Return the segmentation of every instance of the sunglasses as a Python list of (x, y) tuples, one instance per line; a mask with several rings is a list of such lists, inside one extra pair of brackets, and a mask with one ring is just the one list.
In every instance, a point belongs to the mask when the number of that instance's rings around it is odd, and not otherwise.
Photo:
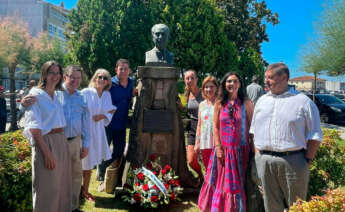
[(229, 112), (229, 116), (232, 120), (234, 116), (234, 108), (232, 104), (229, 104), (228, 106)]
[(101, 80), (108, 80), (108, 77), (104, 76), (98, 76), (98, 79)]

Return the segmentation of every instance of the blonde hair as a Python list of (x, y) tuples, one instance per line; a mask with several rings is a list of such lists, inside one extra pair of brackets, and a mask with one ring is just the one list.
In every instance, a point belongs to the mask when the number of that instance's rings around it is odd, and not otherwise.
[(98, 68), (92, 77), (88, 86), (88, 87), (92, 87), (95, 88), (96, 86), (96, 82), (95, 82), (98, 76), (102, 73), (106, 74), (105, 75), (108, 79), (108, 83), (104, 88), (104, 90), (109, 90), (111, 86), (111, 76), (109, 72), (106, 69), (100, 68), (99, 69)]
[(207, 98), (205, 90), (205, 87), (208, 82), (209, 82), (213, 83), (216, 87), (216, 92), (215, 97), (217, 96), (218, 86), (219, 86), (217, 80), (214, 76), (209, 76), (205, 78), (202, 83), (202, 96), (204, 99), (208, 99)]

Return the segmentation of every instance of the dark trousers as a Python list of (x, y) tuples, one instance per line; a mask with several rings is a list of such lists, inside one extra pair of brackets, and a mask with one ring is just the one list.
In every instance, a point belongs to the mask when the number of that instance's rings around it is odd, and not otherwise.
[(98, 177), (97, 175), (97, 180), (102, 181), (104, 180), (104, 177), (106, 169), (110, 164), (116, 160), (121, 159), (123, 155), (126, 142), (126, 129), (120, 130), (113, 130), (107, 127), (106, 128), (106, 132), (109, 146), (110, 146), (112, 142), (113, 146), (113, 149), (112, 158), (106, 161), (104, 161), (99, 165), (97, 167)]
[(6, 117), (0, 117), (0, 133), (4, 133), (5, 132), (6, 124), (6, 120), (7, 122)]

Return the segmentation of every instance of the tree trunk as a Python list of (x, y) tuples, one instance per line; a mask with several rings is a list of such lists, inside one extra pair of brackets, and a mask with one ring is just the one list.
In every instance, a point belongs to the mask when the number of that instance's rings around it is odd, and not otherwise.
[(10, 82), (10, 108), (11, 120), (10, 131), (13, 131), (18, 129), (17, 122), (17, 109), (16, 105), (15, 80), (15, 73), (16, 65), (11, 65), (13, 66), (9, 66)]

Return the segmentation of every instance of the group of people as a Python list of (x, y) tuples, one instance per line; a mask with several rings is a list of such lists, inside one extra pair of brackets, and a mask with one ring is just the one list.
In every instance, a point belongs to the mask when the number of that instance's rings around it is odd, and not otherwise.
[[(276, 63), (267, 67), (265, 74), (265, 82), (270, 91), (259, 98), (262, 91), (255, 84), (247, 88), (249, 96), (256, 98), (251, 100), (246, 94), (243, 82), (236, 72), (228, 72), (219, 83), (215, 77), (209, 76), (204, 79), (199, 90), (196, 70), (189, 70), (184, 73), (186, 106), (187, 114), (191, 120), (188, 128), (187, 162), (198, 175), (202, 184), (199, 196), (198, 206), (203, 211), (246, 211), (248, 201), (245, 187), (250, 155), (255, 153), (255, 163), (262, 188), (265, 208), (266, 212), (281, 211), (290, 206), (298, 198), (306, 199), (309, 174), (309, 166), (315, 155), (322, 137), (319, 113), (314, 103), (304, 94), (290, 92), (288, 87), (289, 71), (284, 63)], [(103, 181), (106, 167), (119, 167), (122, 159), (125, 146), (128, 112), (132, 96), (135, 95), (134, 81), (129, 78), (130, 65), (128, 60), (119, 59), (115, 68), (116, 76), (112, 77), (106, 69), (98, 69), (91, 78), (88, 88), (78, 91), (82, 78), (82, 68), (73, 64), (64, 69), (55, 61), (48, 61), (43, 65), (38, 85), (30, 90), (29, 94), (21, 102), (25, 108), (24, 127), (24, 134), (32, 143), (32, 167), (33, 207), (34, 211), (79, 211), (79, 198), (81, 193), (87, 200), (94, 201), (94, 197), (88, 191), (92, 169), (98, 165), (98, 180)], [(206, 171), (204, 177), (198, 158), (200, 153)], [(113, 144), (112, 153), (109, 147)]]
[(195, 70), (188, 70), (183, 77), (186, 85), (187, 113), (191, 120), (188, 136), (187, 156), (188, 164), (202, 177), (198, 156), (201, 151), (202, 160), (206, 170), (199, 196), (198, 205), (201, 211), (247, 211), (247, 204), (252, 204), (247, 198), (248, 193), (246, 189), (248, 166), (251, 159), (250, 155), (256, 154), (253, 158), (257, 171), (258, 183), (262, 188), (265, 212), (281, 212), (290, 207), (298, 198), (305, 199), (307, 195), (309, 176), (309, 166), (315, 156), (322, 138), (319, 112), (313, 101), (303, 94), (292, 91), (288, 87), (289, 69), (284, 63), (276, 63), (268, 66), (265, 72), (265, 83), (269, 90), (265, 95), (258, 83), (258, 77), (253, 77), (253, 83), (247, 87), (248, 98), (240, 76), (236, 73), (229, 72), (221, 80), (219, 86), (216, 79), (211, 76), (205, 77), (200, 90), (197, 85), (197, 76)]
[[(74, 211), (79, 211), (79, 199), (80, 195), (91, 201), (95, 200), (88, 190), (90, 181), (91, 171), (95, 166), (100, 165), (99, 180), (104, 179), (103, 164), (118, 166), (124, 150), (127, 120), (128, 112), (133, 90), (133, 81), (129, 78), (130, 68), (129, 60), (124, 59), (118, 59), (115, 69), (116, 75), (112, 78), (106, 69), (97, 69), (90, 81), (89, 86), (81, 91), (77, 90), (82, 80), (82, 70), (79, 66), (71, 65), (63, 69), (56, 61), (48, 61), (42, 67), (38, 85), (31, 89), (28, 95), (22, 99), (22, 104), (25, 108), (24, 125), (24, 134), (29, 140), (32, 146), (32, 173), (33, 211), (67, 212)], [(112, 141), (114, 146), (114, 150), (112, 153), (109, 146)], [(112, 135), (107, 138), (107, 130)]]

